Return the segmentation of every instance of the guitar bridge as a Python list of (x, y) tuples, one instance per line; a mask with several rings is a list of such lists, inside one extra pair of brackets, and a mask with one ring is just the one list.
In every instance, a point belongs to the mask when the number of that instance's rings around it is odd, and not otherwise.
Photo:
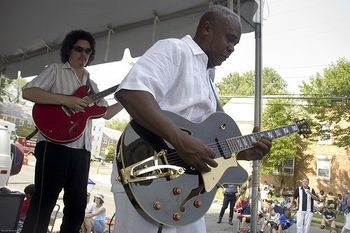
[[(174, 179), (180, 176), (180, 175), (184, 174), (185, 170), (183, 167), (172, 165), (169, 164), (166, 158), (166, 150), (161, 150), (161, 151), (148, 158), (138, 162), (132, 165), (120, 170), (121, 180), (124, 184), (161, 178), (165, 177), (169, 179)], [(160, 164), (159, 162), (162, 158), (165, 164)]]

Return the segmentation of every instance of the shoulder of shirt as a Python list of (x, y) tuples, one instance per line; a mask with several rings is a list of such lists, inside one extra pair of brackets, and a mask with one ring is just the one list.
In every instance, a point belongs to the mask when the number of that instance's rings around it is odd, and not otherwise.
[[(181, 39), (175, 38), (169, 38), (167, 39), (159, 40), (159, 41), (155, 43), (153, 47), (155, 48), (155, 49), (160, 47), (162, 48), (166, 47), (168, 52), (169, 51), (171, 50), (174, 51), (180, 51), (178, 50), (186, 47), (188, 47), (187, 46), (186, 42)], [(164, 49), (163, 51), (165, 52)]]

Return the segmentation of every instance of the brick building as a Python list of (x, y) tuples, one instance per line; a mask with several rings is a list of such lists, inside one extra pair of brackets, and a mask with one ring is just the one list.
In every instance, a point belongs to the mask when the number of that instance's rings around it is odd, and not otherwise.
[[(328, 125), (324, 125), (322, 135), (318, 135), (318, 138), (308, 141), (308, 146), (300, 160), (291, 159), (286, 162), (284, 172), (285, 183), (286, 187), (295, 187), (300, 185), (300, 181), (305, 175), (310, 179), (310, 185), (318, 191), (322, 189), (327, 193), (331, 191), (335, 194), (338, 193), (343, 193), (350, 188), (350, 151), (336, 146), (333, 142), (332, 128)], [(225, 112), (235, 120), (243, 135), (251, 133), (254, 123), (254, 98), (232, 98), (224, 107)], [(263, 176), (260, 177), (261, 182), (266, 181), (277, 188), (280, 186), (278, 177), (279, 175), (276, 170), (276, 173)], [(251, 174), (252, 169), (251, 162), (242, 161), (238, 162)], [(350, 122), (345, 122), (345, 124), (350, 124)], [(266, 104), (264, 100), (262, 104)]]

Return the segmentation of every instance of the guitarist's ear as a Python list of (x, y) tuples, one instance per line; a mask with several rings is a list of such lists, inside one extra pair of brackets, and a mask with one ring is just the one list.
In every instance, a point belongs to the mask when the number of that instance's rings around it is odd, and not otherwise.
[(257, 132), (261, 131), (260, 130), (259, 126), (255, 126), (253, 129), (253, 133)]

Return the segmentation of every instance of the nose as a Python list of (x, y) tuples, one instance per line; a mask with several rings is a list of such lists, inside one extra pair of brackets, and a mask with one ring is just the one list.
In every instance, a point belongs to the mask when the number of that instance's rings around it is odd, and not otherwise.
[(232, 43), (230, 43), (227, 49), (227, 50), (229, 53), (230, 55), (233, 51), (234, 53), (234, 44)]

